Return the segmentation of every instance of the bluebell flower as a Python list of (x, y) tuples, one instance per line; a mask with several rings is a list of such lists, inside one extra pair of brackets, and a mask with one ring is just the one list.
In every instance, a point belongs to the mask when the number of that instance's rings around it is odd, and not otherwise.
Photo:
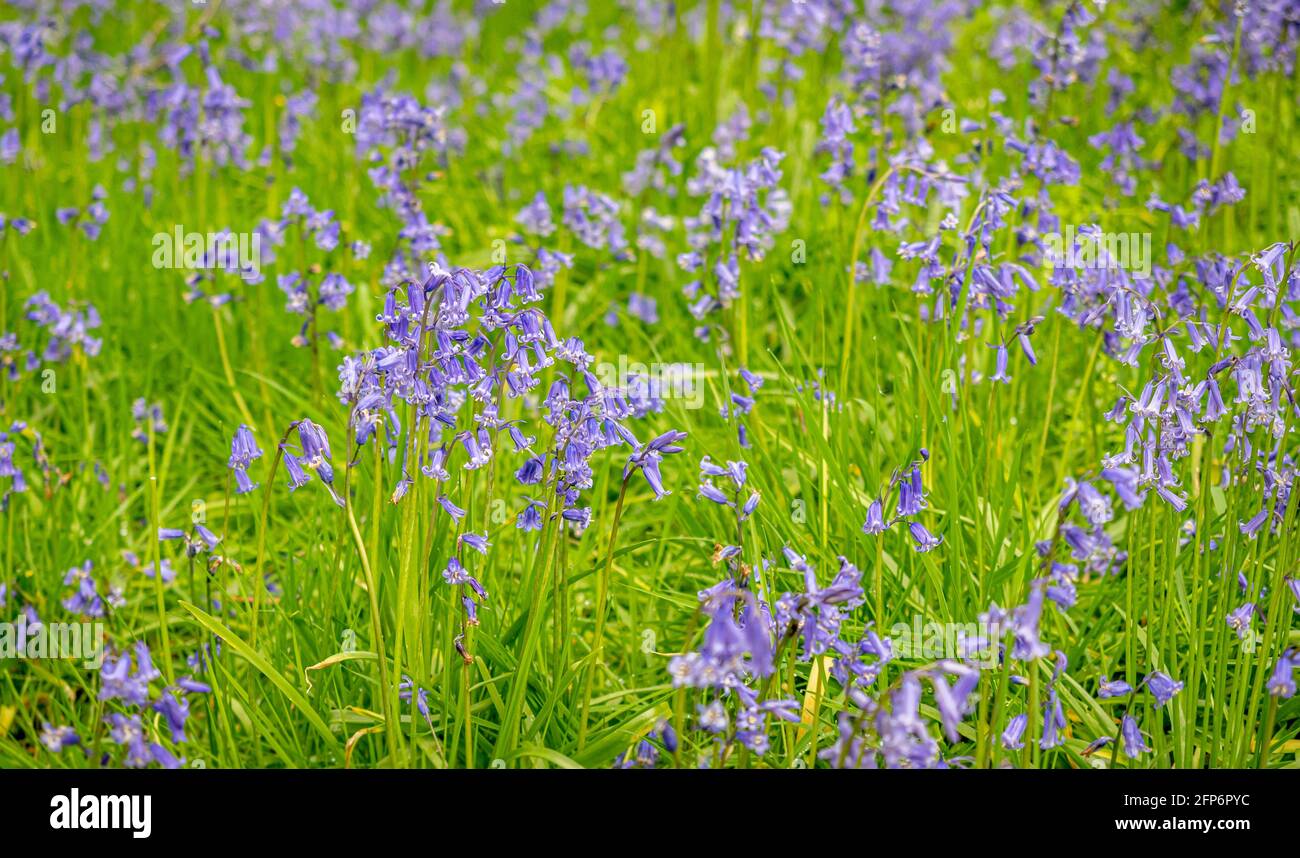
[(426, 689), (416, 686), (409, 676), (403, 675), (402, 680), (399, 684), (399, 699), (409, 703), (414, 695), (417, 709), (424, 718), (432, 730), (432, 726), (429, 702), (429, 693)]
[(486, 533), (481, 536), (470, 532), (466, 532), (459, 537), (458, 541), (468, 546), (486, 556), (489, 548), (491, 544), (488, 540)]
[(671, 724), (666, 720), (659, 724), (658, 731), (661, 739), (667, 752), (671, 754), (676, 752), (678, 748), (678, 738), (676, 732)]
[(921, 472), (919, 467), (913, 467), (909, 474), (897, 479), (900, 493), (896, 510), (896, 518), (907, 517), (918, 514), (928, 506), (923, 488)]
[(1150, 674), (1144, 681), (1154, 698), (1154, 707), (1159, 708), (1170, 701), (1173, 697), (1183, 689), (1184, 683), (1175, 681), (1164, 673), (1157, 671)]
[(132, 768), (143, 768), (152, 763), (157, 763), (164, 768), (180, 768), (180, 761), (160, 743), (150, 741), (138, 715), (128, 715), (121, 713), (112, 713), (104, 719), (111, 725), (110, 734), (112, 741), (126, 748), (125, 766)]
[(1040, 579), (1031, 583), (1029, 597), (1025, 604), (1012, 611), (1011, 620), (1014, 636), (1011, 657), (1025, 661), (1028, 661), (1045, 656), (1050, 652), (1050, 647), (1043, 643), (1039, 636), (1039, 628), (1043, 603), (1045, 595), (1045, 581)]
[(545, 508), (539, 501), (530, 500), (523, 510), (518, 514), (516, 527), (525, 531), (540, 531), (543, 527), (543, 518), (542, 514)]
[(1255, 603), (1247, 602), (1229, 613), (1226, 618), (1227, 624), (1241, 640), (1245, 640), (1250, 634), (1251, 624), (1255, 610)]
[(732, 545), (718, 545), (713, 553), (711, 559), (714, 564), (725, 562), (740, 556), (742, 550), (740, 546)]
[(448, 561), (447, 565), (442, 574), (444, 581), (451, 585), (458, 585), (468, 583), (470, 576), (458, 558), (453, 556)]
[(74, 592), (62, 602), (65, 609), (74, 614), (99, 618), (105, 615), (104, 602), (97, 590), (97, 584), (92, 576), (93, 564), (88, 559), (82, 566), (70, 568), (63, 578), (64, 586), (75, 586)]
[(869, 534), (877, 534), (882, 533), (890, 527), (890, 523), (886, 522), (883, 515), (883, 500), (877, 497), (868, 507), (866, 519), (862, 527), (863, 532)]
[(763, 616), (756, 608), (751, 594), (738, 588), (730, 581), (724, 581), (719, 587), (701, 593), (701, 610), (711, 618), (700, 650), (672, 658), (668, 667), (675, 687), (725, 688), (743, 686), (742, 676), (746, 673), (761, 677), (769, 676), (774, 669), (772, 644)]
[(1107, 677), (1103, 676), (1099, 682), (1099, 690), (1098, 697), (1102, 699), (1108, 699), (1120, 697), (1131, 694), (1133, 690), (1130, 684), (1122, 679), (1118, 679), (1112, 682)]
[(580, 533), (590, 525), (592, 512), (591, 507), (583, 507), (579, 508), (569, 507), (563, 510), (561, 517), (572, 524), (576, 532)]
[(1063, 744), (1065, 739), (1063, 732), (1067, 726), (1067, 723), (1057, 691), (1053, 688), (1044, 704), (1043, 711), (1043, 731), (1040, 740), (1040, 749), (1046, 750)]
[(333, 487), (334, 474), (331, 462), (331, 454), (329, 440), (323, 428), (308, 419), (297, 421), (296, 427), (301, 453), (296, 453), (288, 449), (287, 445), (282, 444), (283, 458), (290, 476), (290, 491), (309, 483), (313, 475), (317, 476), (326, 487), (335, 503), (341, 507), (345, 505)]
[(213, 550), (222, 540), (203, 524), (195, 522), (193, 535), (176, 528), (158, 528), (158, 535), (159, 541), (183, 540), (187, 557), (193, 558), (206, 550)]
[(991, 344), (990, 347), (996, 349), (996, 361), (994, 374), (990, 376), (990, 380), (1009, 384), (1012, 378), (1007, 374), (1008, 362), (1008, 351), (1005, 344)]
[(701, 729), (711, 733), (721, 733), (728, 729), (730, 723), (721, 701), (716, 700), (706, 705), (697, 706), (698, 722)]
[(70, 726), (60, 726), (56, 727), (45, 721), (39, 738), (41, 742), (51, 753), (59, 753), (68, 747), (80, 744), (81, 740), (74, 728)]
[(1135, 719), (1127, 713), (1123, 717), (1121, 727), (1121, 734), (1123, 741), (1124, 753), (1131, 758), (1136, 759), (1139, 755), (1151, 751), (1147, 745)]
[(146, 705), (149, 694), (149, 683), (160, 676), (159, 672), (153, 667), (148, 649), (142, 641), (135, 645), (136, 660), (134, 672), (130, 654), (124, 652), (115, 658), (106, 653), (100, 670), (101, 688), (98, 699), (104, 701), (119, 699), (128, 704), (138, 706)]
[(687, 437), (687, 433), (673, 430), (661, 435), (639, 448), (633, 453), (624, 469), (623, 480), (627, 479), (631, 472), (638, 469), (642, 472), (655, 495), (655, 500), (659, 500), (671, 493), (664, 488), (658, 465), (664, 456), (681, 452), (683, 448), (678, 443)]
[(465, 646), (465, 636), (463, 633), (457, 635), (454, 639), (453, 643), (457, 652), (461, 657), (463, 663), (467, 665), (473, 664), (474, 658), (468, 651)]
[(301, 463), (297, 456), (286, 450), (283, 453), (283, 458), (289, 477), (289, 488), (291, 492), (296, 489), (310, 482), (310, 476), (302, 467)]
[(915, 550), (922, 553), (930, 551), (942, 544), (943, 540), (943, 536), (936, 536), (932, 534), (919, 522), (909, 522), (909, 530), (911, 535), (916, 544)]
[(1267, 683), (1266, 688), (1269, 694), (1288, 699), (1294, 696), (1296, 692), (1296, 683), (1294, 677), (1294, 671), (1296, 667), (1300, 667), (1300, 650), (1290, 648), (1283, 652), (1276, 663), (1273, 673)]
[[(175, 580), (176, 574), (176, 569), (169, 558), (161, 558), (159, 565), (161, 569), (162, 580), (164, 584), (168, 584)], [(146, 577), (152, 579), (156, 573), (155, 564), (151, 563), (143, 566), (141, 570)]]
[(525, 460), (515, 474), (516, 480), (523, 485), (535, 485), (543, 480), (544, 472), (544, 460), (539, 456), (531, 456)]
[(698, 496), (702, 497), (715, 503), (724, 506), (733, 506), (734, 502), (712, 484), (707, 482), (699, 486)]
[(438, 495), (437, 502), (457, 523), (465, 516), (466, 512), (464, 509), (459, 507), (447, 497), (444, 495)]
[[(939, 711), (944, 733), (950, 742), (958, 742), (958, 728), (966, 713), (969, 699), (979, 682), (979, 671), (954, 661), (945, 661), (940, 663), (938, 671), (931, 672), (929, 676), (933, 687), (936, 706)], [(945, 678), (945, 674), (955, 675), (956, 679), (951, 685)]]
[(187, 699), (182, 695), (175, 694), (169, 689), (164, 689), (158, 699), (152, 704), (152, 708), (163, 715), (171, 732), (172, 742), (183, 743), (187, 741), (184, 731), (184, 727), (189, 715), (189, 705)]
[(258, 484), (252, 482), (247, 473), (247, 469), (252, 462), (263, 455), (262, 450), (258, 447), (250, 429), (241, 423), (232, 440), (231, 453), (227, 466), (234, 472), (237, 484), (236, 494), (245, 494), (257, 488)]
[(192, 693), (211, 693), (211, 687), (205, 683), (200, 682), (189, 676), (177, 678), (177, 685), (181, 690)]

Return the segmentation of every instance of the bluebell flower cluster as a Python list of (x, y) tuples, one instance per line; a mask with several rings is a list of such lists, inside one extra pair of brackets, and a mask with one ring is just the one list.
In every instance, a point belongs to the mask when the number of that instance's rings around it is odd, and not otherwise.
[[(879, 535), (890, 529), (896, 524), (906, 523), (910, 535), (918, 552), (928, 552), (941, 545), (944, 537), (934, 535), (915, 517), (928, 507), (921, 470), (930, 457), (927, 449), (921, 449), (920, 459), (912, 462), (905, 468), (894, 472), (886, 486), (869, 504), (866, 519), (862, 527), (864, 534)], [(886, 500), (897, 490), (893, 513), (887, 520), (885, 514)]]
[(54, 302), (45, 290), (34, 294), (24, 302), (24, 319), (33, 326), (0, 334), (0, 371), (12, 382), (26, 374), (38, 373), (45, 365), (65, 364), (74, 354), (81, 354), (89, 358), (97, 357), (102, 347), (102, 339), (93, 334), (101, 325), (100, 316), (94, 305), (87, 303), (65, 308)]
[[(808, 761), (841, 768), (966, 766), (971, 714), (996, 699), (977, 727), (981, 760), (1148, 761), (1163, 753), (1166, 719), (1182, 727), (1211, 705), (1198, 659), (1209, 646), (1268, 692), (1246, 714), (1292, 718), (1298, 653), (1288, 625), (1300, 608), (1300, 581), (1285, 565), (1297, 463), (1293, 351), (1300, 342), (1300, 243), (1284, 227), (1286, 186), (1264, 186), (1229, 145), (1256, 130), (1247, 95), (1294, 79), (1299, 38), (1294, 2), (1204, 3), (1159, 17), (1160, 3), (983, 4), (968, 0), (666, 4), (629, 0), (608, 28), (584, 0), (555, 0), (499, 19), (490, 4), (234, 3), (237, 15), (195, 10), (198, 26), (161, 27), (120, 54), (97, 36), (106, 5), (76, 2), (67, 28), (27, 1), (0, 25), (0, 167), (40, 176), (47, 153), (22, 112), (49, 106), (89, 170), (73, 196), (0, 217), (5, 296), (47, 286), (30, 264), (47, 237), (69, 246), (67, 293), (117, 286), (106, 262), (125, 223), (165, 218), (168, 192), (219, 196), (221, 210), (265, 193), (256, 266), (207, 247), (185, 277), (184, 301), (211, 304), (223, 363), (230, 343), (258, 355), (263, 294), (283, 295), (285, 333), (312, 355), (312, 397), (277, 385), (301, 366), (223, 367), (244, 423), (166, 391), (131, 403), (131, 433), (101, 446), (100, 422), (13, 396), (64, 376), (98, 394), (116, 379), (82, 372), (103, 348), (96, 306), (40, 292), (6, 305), (0, 352), (0, 513), (78, 514), (68, 537), (118, 540), (33, 594), (22, 575), (0, 583), (0, 602), (117, 622), (135, 572), (154, 580), (164, 616), (181, 566), (236, 564), (206, 524), (164, 528), (138, 490), (145, 453), (157, 485), (196, 438), (230, 437), (224, 512), (240, 527), (257, 520), (259, 598), (289, 553), (266, 548), (273, 497), (317, 481), (351, 528), (365, 572), (391, 573), (391, 556), (454, 589), (432, 588), (458, 619), (432, 664), (474, 663), (475, 628), (515, 604), (516, 547), (539, 559), (524, 577), (549, 604), (504, 638), (556, 622), (551, 665), (562, 668), (590, 615), (569, 573), (590, 561), (587, 533), (617, 492), (604, 572), (629, 554), (616, 538), (623, 507), (657, 501), (667, 529), (684, 507), (719, 525), (690, 638), (668, 664), (679, 721), (644, 722), (616, 766), (651, 769), (693, 743), (704, 765), (724, 766), (811, 737)], [(677, 406), (645, 373), (608, 381), (597, 338), (665, 348), (682, 322), (715, 358), (723, 441), (676, 460), (700, 463), (694, 496), (682, 499), (671, 463), (689, 444)], [(163, 688), (144, 641), (109, 658), (100, 677), (110, 736), (128, 766), (179, 766), (194, 679)], [(950, 604), (919, 602), (947, 583), (979, 626), (941, 656), (919, 655), (881, 625), (900, 606), (953, 622)], [(643, 54), (663, 86), (678, 44), (701, 53), (705, 98), (631, 105)], [(300, 416), (270, 450), (265, 487), (251, 473), (263, 456), (239, 384), (255, 377), (268, 412), (283, 394)], [(434, 676), (380, 657), (381, 689), (433, 726)], [(1199, 29), (1157, 80), (1127, 75), (1159, 40), (1151, 25), (1180, 15)], [(363, 199), (322, 198), (306, 174), (323, 163), (324, 138), (357, 167)], [(1156, 645), (1161, 583), (1204, 610), (1183, 620), (1191, 664)], [(900, 360), (868, 361), (854, 336), (868, 311), (896, 315)], [(1037, 441), (1011, 462), (1002, 443), (1041, 381), (1051, 383)], [(859, 491), (858, 440), (885, 450), (922, 449), (881, 483)], [(813, 538), (770, 516), (784, 497), (803, 502), (813, 472), (826, 506)], [(781, 462), (781, 433), (804, 422), (809, 404), (845, 466), (807, 445)], [(949, 459), (970, 432), (1007, 508)], [(82, 517), (113, 507), (105, 493), (54, 493), (93, 469), (123, 525), (89, 531)], [(37, 741), (52, 754), (89, 743), (86, 726), (57, 726), (51, 713)], [(845, 489), (866, 508), (860, 537), (825, 498)], [(473, 218), (445, 188), (480, 187), (494, 214)], [(321, 379), (321, 344), (339, 351), (335, 413)], [(394, 601), (365, 581), (378, 645)], [(127, 546), (157, 535), (175, 554), (147, 564)], [(605, 158), (608, 129), (635, 134), (642, 126), (622, 163)], [(1078, 387), (1058, 356), (1094, 344)], [(610, 327), (585, 340), (556, 330), (603, 315)], [(597, 642), (578, 672), (619, 670)], [(57, 468), (36, 425), (57, 441), (60, 466), (85, 442), (83, 461)], [(1174, 563), (1169, 580), (1141, 585), (1146, 563)], [(398, 528), (354, 520), (389, 508), (400, 505)], [(113, 356), (135, 367), (144, 347), (123, 337)], [(1068, 661), (1097, 688), (1085, 712)], [(796, 206), (810, 232), (783, 248)], [(926, 393), (913, 428), (900, 392)], [(1087, 462), (1055, 460), (1089, 434)], [(218, 646), (215, 637), (189, 659), (197, 674)], [(403, 622), (430, 593), (404, 591)], [(228, 590), (208, 606), (240, 620)], [(1099, 647), (1076, 634), (1083, 623), (1102, 629)], [(817, 366), (841, 348), (839, 378)], [(949, 89), (969, 67), (979, 86)], [(402, 57), (374, 76), (371, 61)], [(374, 462), (373, 486), (354, 478)], [(1128, 604), (1109, 598), (1127, 580)]]
[[(143, 768), (155, 763), (162, 768), (180, 768), (184, 761), (174, 750), (188, 741), (184, 729), (190, 713), (188, 694), (211, 692), (209, 685), (185, 676), (155, 692), (152, 684), (162, 678), (162, 672), (154, 666), (151, 653), (144, 641), (137, 641), (130, 652), (106, 654), (100, 673), (99, 701), (116, 703), (120, 710), (108, 713), (103, 720), (110, 726), (109, 735), (112, 741), (123, 748), (122, 764), (131, 768)], [(166, 739), (156, 731), (151, 713), (159, 713), (168, 732)]]

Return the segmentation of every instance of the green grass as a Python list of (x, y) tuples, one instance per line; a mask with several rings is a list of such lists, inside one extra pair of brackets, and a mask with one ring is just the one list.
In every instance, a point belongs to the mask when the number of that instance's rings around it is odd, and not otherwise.
[[(804, 587), (780, 553), (788, 545), (815, 564), (825, 585), (842, 554), (864, 571), (865, 604), (845, 619), (845, 638), (922, 620), (966, 624), (994, 603), (1019, 606), (1042, 571), (1034, 543), (1059, 537), (1058, 499), (1067, 477), (1084, 478), (1123, 444), (1123, 427), (1101, 420), (1123, 388), (1139, 392), (1156, 365), (1153, 347), (1131, 368), (1102, 352), (1099, 334), (1061, 317), (1058, 289), (1019, 294), (1005, 320), (984, 311), (981, 333), (919, 319), (913, 264), (896, 260), (892, 285), (849, 284), (848, 268), (876, 247), (893, 257), (900, 237), (871, 229), (868, 147), (905, 138), (901, 118), (886, 116), (887, 138), (860, 121), (853, 204), (823, 206), (818, 124), (843, 59), (838, 47), (800, 57), (788, 107), (772, 107), (757, 90), (776, 45), (738, 39), (745, 13), (714, 38), (640, 31), (627, 14), (602, 4), (545, 43), (553, 51), (585, 38), (599, 50), (609, 26), (631, 72), (615, 93), (552, 117), (517, 151), (503, 151), (519, 55), (511, 46), (536, 10), (512, 1), (488, 16), (457, 58), (347, 46), (358, 73), (334, 81), (290, 44), (276, 73), (251, 72), (230, 61), (234, 20), (220, 4), (127, 4), (100, 23), (80, 9), (68, 23), (95, 32), (97, 50), (119, 54), (160, 26), (178, 29), (210, 15), (224, 78), (246, 99), (251, 158), (276, 141), (285, 95), (310, 86), (320, 97), (287, 170), (199, 165), (192, 173), (157, 139), (159, 122), (117, 120), (106, 126), (114, 151), (94, 161), (84, 140), (96, 110), (85, 102), (56, 113), (57, 131), (43, 134), (41, 109), (17, 70), (5, 69), (0, 90), (13, 96), (23, 155), (4, 171), (0, 211), (38, 222), (31, 235), (0, 240), (0, 329), (32, 340), (22, 303), (40, 289), (65, 307), (91, 301), (102, 318), (103, 351), (0, 381), (0, 423), (24, 422), (42, 435), (53, 468), (0, 512), (0, 583), (8, 584), (7, 620), (28, 603), (47, 621), (65, 620), (63, 572), (91, 558), (100, 585), (122, 584), (126, 601), (104, 619), (111, 648), (147, 641), (166, 679), (190, 673), (184, 657), (219, 642), (208, 695), (192, 695), (187, 744), (170, 746), (191, 765), (214, 767), (606, 767), (666, 721), (677, 724), (682, 748), (659, 765), (816, 766), (849, 702), (822, 660), (785, 650), (769, 695), (797, 701), (806, 721), (774, 728), (768, 754), (722, 753), (693, 726), (702, 692), (671, 687), (668, 659), (701, 645), (697, 595), (727, 575), (711, 558), (717, 544), (739, 544), (763, 599)], [(451, 263), (472, 268), (533, 260), (513, 241), (515, 213), (540, 189), (558, 212), (564, 185), (585, 185), (623, 200), (620, 175), (674, 123), (687, 126), (681, 193), (623, 201), (630, 238), (640, 203), (681, 219), (699, 210), (683, 183), (716, 123), (746, 103), (755, 121), (738, 159), (779, 148), (792, 219), (764, 260), (742, 263), (741, 293), (710, 344), (696, 340), (674, 255), (686, 248), (677, 229), (664, 259), (614, 260), (560, 228), (549, 246), (576, 254), (544, 302), (560, 337), (580, 336), (596, 360), (702, 364), (704, 408), (677, 399), (633, 428), (642, 440), (672, 428), (688, 430), (687, 450), (662, 464), (670, 497), (657, 502), (639, 474), (619, 497), (626, 450), (598, 453), (585, 532), (516, 530), (526, 491), (512, 482), (519, 460), (503, 438), (491, 468), (417, 482), (399, 505), (389, 503), (401, 467), (366, 446), (347, 470), (347, 412), (332, 396), (342, 355), (382, 344), (382, 268), (400, 223), (381, 207), (344, 118), (385, 74), (417, 97), (457, 61), (487, 85), (447, 115), (470, 141), (465, 153), (424, 160), (420, 199)], [(1297, 574), (1293, 524), (1250, 540), (1236, 526), (1259, 506), (1252, 474), (1219, 491), (1222, 431), (1191, 457), (1184, 515), (1151, 498), (1141, 511), (1118, 511), (1107, 530), (1129, 557), (1115, 575), (1082, 577), (1072, 610), (1044, 609), (1042, 635), (1071, 665), (1056, 687), (1068, 719), (1066, 742), (1046, 751), (1036, 746), (1053, 658), (984, 673), (975, 706), (943, 753), (986, 766), (1296, 766), (1300, 703), (1271, 696), (1262, 687), (1283, 649), (1300, 643), (1284, 578)], [(1110, 126), (1103, 81), (1055, 93), (1047, 133), (1083, 166), (1079, 185), (1052, 189), (1063, 222), (1154, 234), (1157, 261), (1165, 239), (1241, 257), (1300, 234), (1296, 78), (1273, 73), (1234, 80), (1225, 106), (1252, 105), (1260, 124), (1196, 162), (1176, 156), (1178, 116), (1143, 127), (1144, 157), (1164, 159), (1132, 198), (1118, 196), (1087, 137)], [(184, 272), (152, 268), (152, 235), (174, 229), (247, 231), (278, 212), (294, 186), (342, 221), (341, 248), (329, 255), (292, 236), (260, 285), (221, 281), (238, 299), (217, 309), (182, 300)], [(97, 702), (100, 676), (70, 661), (0, 661), (0, 766), (93, 766), (75, 748), (53, 755), (36, 741), (43, 722), (75, 727), (85, 746), (123, 762), (101, 718), (120, 704)], [(1007, 71), (984, 56), (997, 19), (984, 7), (959, 22), (945, 85), (955, 115), (984, 121), (993, 86), (1007, 93), (1006, 116), (1043, 118), (1024, 93), (1035, 73), (1023, 56)], [(1106, 64), (1135, 78), (1131, 106), (1168, 104), (1170, 76), (1218, 13), (1173, 11), (1143, 53), (1113, 35)], [(300, 321), (286, 313), (274, 275), (319, 262), (358, 286), (344, 310), (322, 315), (346, 348), (292, 346)], [(916, 553), (903, 527), (875, 537), (861, 532), (867, 506), (895, 470), (926, 448), (929, 507), (919, 519), (946, 541), (934, 552)], [(329, 432), (345, 511), (317, 484), (289, 493), (274, 443), (305, 416)], [(1185, 201), (1196, 181), (1232, 169), (1249, 194), (1184, 238), (1144, 205), (1148, 192)], [(749, 521), (696, 496), (698, 460), (745, 460), (762, 505)], [(439, 577), (459, 534), (488, 531), (492, 551), (461, 556), (490, 593), (458, 656), (462, 594)], [(991, 131), (944, 133), (939, 109), (920, 118), (937, 153), (951, 165), (980, 138), (991, 146), (982, 174), (1001, 179), (1021, 162)], [(1013, 355), (1010, 386), (972, 381), (965, 371), (993, 372), (991, 342), (1038, 315), (1036, 367)], [(1155, 669), (1186, 683), (1167, 708), (1096, 696), (1098, 674), (1138, 682)], [(210, 576), (152, 533), (201, 521), (222, 536), (223, 563)], [(267, 454), (253, 466), (258, 491), (236, 496), (226, 464), (232, 433), (248, 422)], [(750, 450), (720, 413), (743, 365), (765, 378), (748, 424)], [(1136, 761), (1107, 749), (1083, 756), (1131, 705), (1153, 750)], [(102, 182), (111, 216), (96, 242), (54, 219), (60, 206), (85, 207)], [(1223, 620), (1240, 602), (1238, 570), (1268, 622), (1248, 652)], [(131, 404), (138, 397), (163, 404), (167, 431), (133, 440)], [(120, 557), (170, 557), (179, 574), (165, 588)], [(1012, 716), (1031, 712), (1025, 751), (1007, 751), (997, 739)], [(648, 326), (625, 312), (634, 291), (657, 298), (660, 322)], [(403, 675), (430, 693), (428, 719), (395, 692)], [(1181, 542), (1187, 519), (1221, 542), (1214, 553)], [(919, 234), (931, 234), (947, 211), (931, 199), (929, 210), (911, 210)], [(136, 151), (146, 141), (158, 152), (152, 180), (141, 175)], [(435, 505), (440, 492), (469, 510), (459, 526)], [(880, 688), (926, 661), (905, 658), (885, 668)], [(153, 184), (152, 206), (121, 186), (125, 177)], [(353, 261), (345, 246), (360, 238), (375, 247), (368, 261)], [(546, 85), (554, 106), (568, 103), (568, 80)], [(1135, 28), (1114, 8), (1103, 21), (1125, 35)], [(554, 147), (580, 139), (590, 154), (571, 158)], [(502, 417), (535, 414), (535, 406), (509, 401)], [(975, 192), (955, 214), (964, 225), (975, 209)], [(1189, 129), (1210, 141), (1213, 115)], [(611, 302), (620, 305), (618, 327), (603, 323)], [(145, 721), (165, 737), (160, 714)]]

